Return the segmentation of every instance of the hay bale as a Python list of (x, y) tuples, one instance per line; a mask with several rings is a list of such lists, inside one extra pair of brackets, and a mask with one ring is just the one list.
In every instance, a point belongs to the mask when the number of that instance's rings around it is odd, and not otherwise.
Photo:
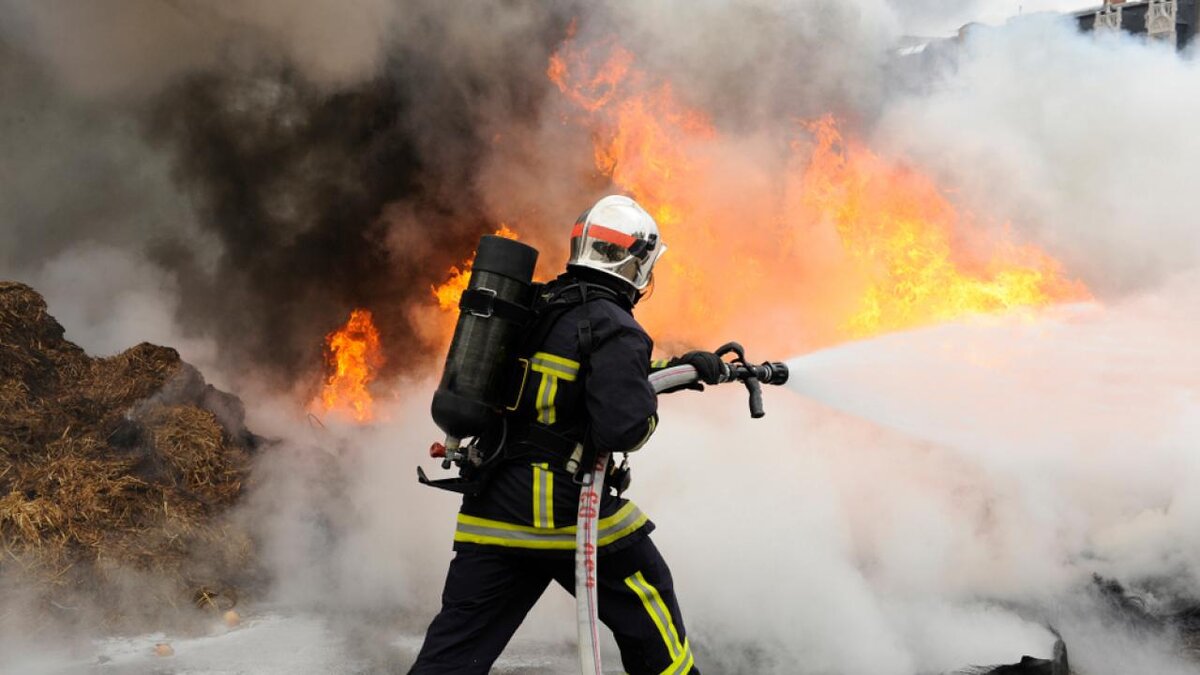
[[(167, 581), (161, 601), (183, 608), (197, 587), (236, 587), (253, 567), (253, 546), (249, 536), (226, 523), (225, 513), (241, 496), (255, 439), (244, 427), (244, 413), (237, 398), (214, 389), (172, 349), (143, 343), (114, 356), (94, 359), (66, 340), (62, 326), (48, 313), (44, 300), (27, 285), (0, 281), (0, 541), (0, 579), (39, 592), (48, 607), (76, 603), (82, 593), (106, 604), (126, 589), (131, 574), (150, 574)], [(107, 618), (119, 623), (119, 611)]]

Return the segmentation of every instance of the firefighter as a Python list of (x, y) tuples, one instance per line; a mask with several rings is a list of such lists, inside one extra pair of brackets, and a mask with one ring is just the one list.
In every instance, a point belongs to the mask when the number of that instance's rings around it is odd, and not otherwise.
[[(567, 271), (542, 289), (535, 307), (538, 315), (520, 351), (525, 357), (517, 408), (506, 416), (503, 435), (502, 454), (479, 494), (464, 496), (454, 538), (455, 555), (449, 568), (440, 611), (429, 627), (411, 675), (486, 673), (552, 580), (574, 593), (575, 516), (580, 488), (569, 460), (576, 446), (626, 454), (643, 447), (657, 425), (657, 399), (648, 381), (653, 343), (631, 313), (651, 284), (653, 267), (666, 249), (653, 218), (631, 198), (613, 195), (600, 200), (575, 222)], [(606, 490), (601, 503), (598, 538), (598, 598), (600, 618), (614, 634), (625, 671), (631, 675), (698, 673), (668, 566), (649, 537), (654, 525), (634, 503)], [(722, 361), (710, 352), (691, 352), (677, 359), (654, 362), (657, 367), (686, 363), (696, 367), (702, 381), (714, 385), (721, 375)], [(629, 477), (610, 466), (609, 483), (622, 487)]]

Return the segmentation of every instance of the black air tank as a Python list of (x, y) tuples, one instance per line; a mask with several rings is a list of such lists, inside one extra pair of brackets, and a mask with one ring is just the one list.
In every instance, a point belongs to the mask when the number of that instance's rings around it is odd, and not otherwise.
[(506, 238), (488, 235), (481, 238), (472, 268), (471, 278), (460, 305), (460, 312), (440, 383), (433, 399), (431, 410), (434, 421), (452, 440), (479, 436), (501, 410), (505, 393), (505, 379), (533, 300), (532, 278), (539, 251), (529, 246)]

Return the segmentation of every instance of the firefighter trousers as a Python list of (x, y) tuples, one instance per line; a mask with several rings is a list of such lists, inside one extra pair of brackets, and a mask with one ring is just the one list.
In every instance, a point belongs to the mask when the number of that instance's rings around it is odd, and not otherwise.
[[(429, 626), (422, 649), (409, 675), (461, 674), (487, 673), (525, 617), (552, 580), (574, 593), (574, 560), (562, 558), (540, 558), (497, 549), (480, 547), (460, 550), (450, 564), (442, 601), (442, 609)], [(597, 573), (599, 618), (613, 633), (620, 650), (623, 668), (630, 675), (698, 675), (675, 594), (669, 568), (648, 536), (622, 550), (598, 558)]]

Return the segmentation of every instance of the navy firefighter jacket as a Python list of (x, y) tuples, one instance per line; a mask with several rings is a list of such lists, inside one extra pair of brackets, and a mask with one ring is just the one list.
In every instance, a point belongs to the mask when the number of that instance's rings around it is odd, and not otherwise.
[[(551, 555), (571, 555), (575, 546), (575, 525), (580, 487), (566, 467), (570, 444), (553, 446), (533, 431), (551, 431), (556, 439), (587, 444), (610, 453), (628, 452), (642, 447), (657, 425), (657, 398), (648, 380), (653, 342), (631, 314), (631, 304), (610, 294), (588, 293), (582, 303), (572, 276), (564, 275), (544, 288), (542, 301), (574, 294), (561, 311), (547, 314), (551, 323), (540, 342), (523, 347), (517, 409), (506, 416), (508, 429), (505, 455), (479, 494), (464, 496), (455, 533), (455, 550), (480, 546)], [(644, 538), (654, 526), (634, 503), (605, 490), (602, 498), (598, 536), (600, 554), (610, 553)], [(580, 321), (591, 325), (591, 355), (582, 354)]]

